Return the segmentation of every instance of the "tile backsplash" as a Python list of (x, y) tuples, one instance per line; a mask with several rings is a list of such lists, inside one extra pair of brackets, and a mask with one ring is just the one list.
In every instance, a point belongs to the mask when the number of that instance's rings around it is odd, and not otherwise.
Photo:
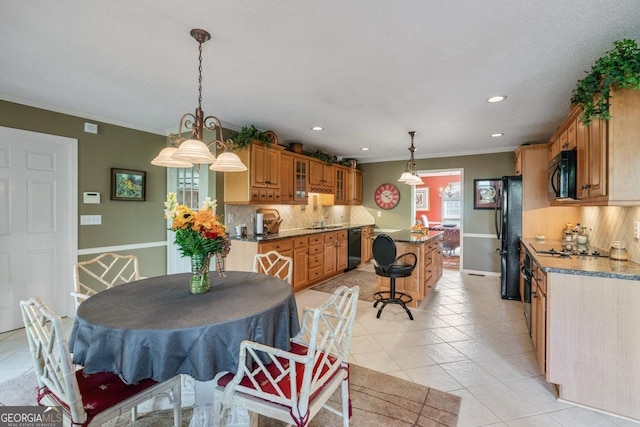
[(225, 205), (223, 220), (230, 234), (235, 234), (235, 226), (245, 224), (249, 234), (253, 234), (255, 225), (254, 221), (256, 210), (260, 208), (276, 209), (284, 220), (279, 227), (281, 231), (311, 227), (313, 222), (317, 222), (324, 218), (325, 225), (352, 224), (371, 224), (375, 223), (373, 216), (364, 208), (360, 206), (322, 205), (320, 198), (312, 195), (307, 205)]
[(640, 262), (640, 241), (633, 238), (633, 221), (640, 221), (640, 206), (635, 206), (631, 207), (584, 207), (580, 208), (581, 225), (588, 227), (590, 244), (603, 249), (609, 250), (612, 241), (620, 241), (625, 242), (630, 261)]

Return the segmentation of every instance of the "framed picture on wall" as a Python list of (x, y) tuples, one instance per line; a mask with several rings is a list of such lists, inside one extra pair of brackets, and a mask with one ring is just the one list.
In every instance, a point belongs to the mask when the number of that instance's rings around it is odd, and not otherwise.
[(500, 209), (500, 199), (498, 196), (500, 192), (501, 183), (501, 179), (474, 179), (474, 209), (493, 209), (497, 208)]
[(415, 189), (415, 205), (417, 210), (424, 210), (429, 211), (429, 188), (427, 187), (425, 188)]
[(145, 171), (111, 168), (111, 200), (134, 201), (145, 201), (146, 183), (146, 173)]

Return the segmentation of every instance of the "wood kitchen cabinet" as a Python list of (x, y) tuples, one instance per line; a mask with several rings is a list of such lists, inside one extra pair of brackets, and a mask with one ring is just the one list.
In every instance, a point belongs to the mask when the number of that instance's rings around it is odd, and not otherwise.
[(309, 173), (308, 177), (309, 187), (309, 192), (316, 193), (333, 193), (334, 187), (334, 181), (335, 179), (333, 166), (322, 161), (310, 158), (309, 163)]
[(341, 230), (337, 232), (337, 240), (336, 244), (337, 248), (336, 259), (336, 268), (338, 273), (343, 272), (348, 266), (348, 230)]
[(640, 322), (640, 312), (637, 308), (637, 303), (640, 299), (640, 284), (637, 280), (548, 272), (547, 277), (547, 317), (547, 369), (546, 380), (558, 385), (559, 397), (564, 400), (608, 412), (640, 420), (640, 394), (637, 389), (640, 382), (640, 370), (637, 365), (640, 358), (640, 340), (637, 326)]
[(324, 243), (324, 276), (330, 276), (335, 274), (337, 270), (337, 249), (336, 245), (337, 241), (337, 236), (336, 232), (331, 232), (327, 233), (323, 233)]
[(532, 268), (531, 299), (531, 334), (539, 367), (542, 374), (547, 378), (547, 283), (547, 279), (546, 274), (535, 261)]
[(309, 184), (308, 181), (309, 159), (303, 156), (293, 155), (293, 165), (294, 179), (293, 183), (294, 189), (293, 202), (306, 204), (308, 200), (308, 188)]
[(305, 236), (293, 238), (293, 275), (292, 284), (295, 291), (304, 288), (308, 281), (308, 265), (307, 261), (308, 241), (308, 237)]
[(607, 190), (607, 172), (606, 168), (607, 148), (607, 138), (606, 134), (607, 122), (600, 119), (595, 119), (587, 127), (579, 121), (578, 126), (578, 135), (577, 160), (578, 164), (577, 179), (577, 197), (582, 200), (596, 199), (602, 196), (606, 196)]
[[(640, 159), (640, 119), (640, 90), (630, 89), (612, 89), (610, 101), (610, 121), (594, 119), (587, 127), (579, 122), (580, 110), (576, 106), (571, 112), (568, 119), (562, 124), (561, 129), (575, 127), (578, 169), (577, 188), (578, 203), (582, 206), (614, 205), (621, 206), (635, 206), (640, 204), (640, 185), (636, 185), (638, 177), (638, 159)], [(553, 202), (557, 206), (564, 202)]]
[(285, 256), (291, 257), (293, 261), (292, 286), (295, 292), (343, 273), (348, 265), (348, 229), (341, 229), (336, 231), (318, 232), (292, 237), (255, 242), (256, 241), (239, 240), (231, 239), (232, 249), (225, 260), (226, 269), (240, 271), (252, 271), (254, 256), (274, 250)]
[(369, 262), (372, 258), (372, 249), (373, 235), (374, 231), (373, 226), (363, 226), (361, 233), (361, 264)]
[(347, 177), (349, 170), (347, 167), (339, 166), (337, 165), (333, 167), (335, 173), (334, 182), (334, 203), (337, 205), (346, 205), (350, 204), (350, 200), (348, 199), (347, 188), (348, 182)]
[(280, 168), (280, 203), (291, 203), (294, 199), (294, 158), (290, 153), (283, 151), (281, 155)]
[(280, 239), (273, 242), (263, 243), (258, 243), (258, 253), (263, 254), (273, 250), (279, 252), (282, 256), (292, 257), (293, 253), (293, 238), (288, 238), (286, 239)]
[(280, 186), (281, 176), (280, 178), (281, 157), (284, 147), (273, 144), (268, 148), (261, 143), (252, 143), (247, 150), (240, 150), (236, 153), (249, 170), (243, 172), (225, 173), (224, 184), (224, 204), (258, 204), (262, 203), (277, 204), (281, 203)]
[(318, 283), (324, 276), (323, 263), (324, 265), (324, 239), (321, 233), (308, 236), (308, 253), (307, 264), (308, 268), (307, 273), (307, 283)]
[(362, 172), (354, 168), (349, 168), (347, 174), (347, 201), (349, 205), (362, 205), (363, 193)]

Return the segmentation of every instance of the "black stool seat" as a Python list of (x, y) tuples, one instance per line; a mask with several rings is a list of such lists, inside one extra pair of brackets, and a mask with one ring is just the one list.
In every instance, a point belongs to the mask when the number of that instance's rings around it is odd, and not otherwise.
[[(373, 296), (375, 300), (373, 307), (376, 308), (382, 301), (382, 305), (378, 311), (376, 316), (378, 319), (386, 305), (391, 304), (398, 304), (402, 306), (407, 313), (410, 319), (413, 320), (412, 314), (406, 304), (413, 300), (410, 295), (396, 291), (395, 286), (395, 278), (411, 276), (417, 262), (417, 256), (413, 253), (406, 253), (396, 257), (396, 248), (395, 243), (391, 237), (385, 234), (382, 234), (377, 236), (373, 243), (372, 249), (373, 257), (375, 261), (375, 271), (377, 275), (390, 278), (390, 287), (389, 291), (384, 291), (376, 292)], [(406, 257), (413, 258), (413, 264), (408, 264), (400, 261)]]

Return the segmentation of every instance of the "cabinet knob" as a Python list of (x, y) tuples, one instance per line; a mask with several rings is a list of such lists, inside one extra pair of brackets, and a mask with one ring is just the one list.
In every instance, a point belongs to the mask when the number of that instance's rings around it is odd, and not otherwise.
[(537, 298), (537, 293), (536, 291), (532, 291), (531, 294), (531, 295), (533, 298)]

